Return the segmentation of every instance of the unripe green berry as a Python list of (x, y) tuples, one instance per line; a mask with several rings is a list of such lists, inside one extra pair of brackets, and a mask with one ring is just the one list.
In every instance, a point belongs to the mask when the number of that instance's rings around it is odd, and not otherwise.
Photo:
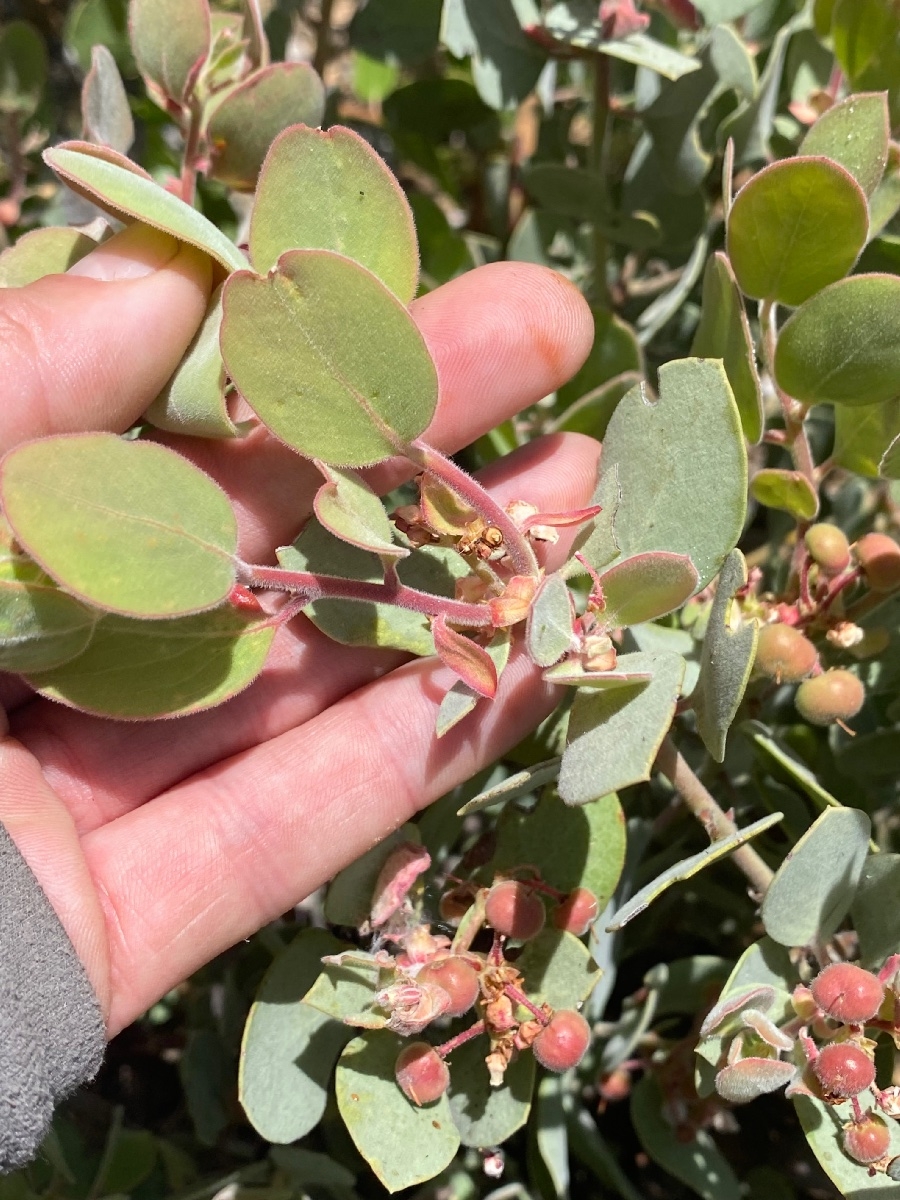
[(395, 1075), (398, 1085), (410, 1101), (419, 1106), (434, 1102), (442, 1096), (449, 1086), (449, 1071), (447, 1065), (434, 1048), (425, 1042), (414, 1042), (404, 1048), (397, 1057), (395, 1068)]
[(851, 1042), (842, 1042), (827, 1044), (819, 1053), (812, 1065), (813, 1072), (828, 1095), (841, 1098), (847, 1098), (857, 1095), (871, 1085), (875, 1078), (875, 1068), (873, 1062), (860, 1047)]
[(452, 1017), (460, 1016), (471, 1008), (479, 994), (480, 989), (478, 975), (470, 963), (460, 956), (452, 955), (429, 963), (420, 970), (416, 977), (416, 982), (434, 984), (443, 989), (450, 997), (450, 1005), (445, 1014)]
[(555, 1072), (563, 1072), (576, 1066), (582, 1059), (590, 1043), (591, 1033), (589, 1024), (581, 1014), (574, 1010), (557, 1010), (546, 1027), (538, 1034), (532, 1046), (535, 1057), (542, 1066)]
[(795, 695), (795, 705), (801, 716), (811, 724), (825, 726), (837, 721), (846, 721), (855, 716), (861, 709), (865, 698), (865, 689), (859, 679), (846, 669), (835, 669), (801, 683)]
[(581, 936), (587, 931), (596, 919), (599, 912), (599, 904), (596, 896), (588, 888), (578, 887), (553, 911), (553, 922), (556, 928)]
[(759, 672), (779, 682), (793, 683), (804, 679), (814, 668), (818, 660), (816, 648), (806, 636), (794, 627), (780, 623), (763, 626), (759, 634), (755, 664)]
[(811, 983), (810, 990), (816, 1003), (823, 1012), (834, 1019), (849, 1024), (860, 1024), (873, 1018), (879, 1011), (884, 995), (884, 987), (875, 975), (853, 964), (847, 963), (834, 963), (825, 968)]
[(544, 907), (538, 896), (522, 882), (507, 880), (494, 885), (488, 893), (485, 904), (485, 915), (487, 923), (500, 934), (520, 940), (528, 940), (540, 932), (544, 925), (546, 917)]
[(891, 1139), (890, 1129), (886, 1121), (869, 1111), (861, 1122), (854, 1121), (844, 1127), (843, 1143), (845, 1152), (854, 1160), (864, 1165), (868, 1165), (877, 1162), (887, 1154)]
[(821, 522), (812, 525), (805, 534), (805, 543), (810, 556), (824, 574), (837, 575), (847, 569), (851, 562), (850, 543), (842, 530), (830, 523)]
[(900, 546), (888, 535), (877, 533), (868, 533), (856, 543), (855, 550), (857, 559), (870, 588), (877, 592), (889, 592), (900, 586)]

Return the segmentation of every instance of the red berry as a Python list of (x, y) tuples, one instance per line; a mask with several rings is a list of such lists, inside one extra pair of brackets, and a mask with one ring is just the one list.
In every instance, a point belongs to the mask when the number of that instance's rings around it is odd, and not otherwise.
[(830, 1043), (822, 1049), (812, 1065), (813, 1071), (826, 1093), (832, 1097), (847, 1098), (857, 1095), (871, 1085), (876, 1077), (874, 1063), (859, 1047), (849, 1042)]
[(884, 987), (873, 974), (855, 965), (847, 963), (834, 963), (823, 970), (810, 985), (812, 995), (820, 1009), (835, 1020), (851, 1024), (860, 1024), (874, 1017), (879, 1010), (884, 996)]
[(888, 535), (877, 533), (869, 533), (859, 540), (855, 547), (857, 559), (872, 590), (879, 592), (889, 592), (900, 586), (900, 546)]
[(861, 1122), (854, 1121), (845, 1126), (843, 1141), (845, 1152), (857, 1162), (867, 1165), (877, 1162), (887, 1154), (891, 1139), (890, 1129), (883, 1119), (869, 1111)]
[(488, 893), (485, 904), (485, 916), (488, 924), (500, 934), (522, 940), (528, 940), (541, 931), (545, 922), (545, 910), (540, 898), (523, 883), (511, 880), (507, 880), (494, 885)]
[(434, 1048), (425, 1042), (414, 1042), (404, 1048), (398, 1056), (395, 1067), (395, 1074), (398, 1085), (410, 1101), (419, 1106), (431, 1103), (439, 1099), (449, 1087), (449, 1071), (447, 1065)]
[(804, 538), (807, 549), (811, 557), (825, 574), (836, 575), (847, 569), (851, 560), (849, 541), (843, 531), (829, 523), (822, 522), (811, 525)]
[(479, 980), (475, 969), (463, 957), (453, 955), (430, 962), (420, 970), (416, 977), (416, 982), (434, 984), (443, 989), (450, 997), (450, 1005), (446, 1010), (446, 1015), (453, 1017), (460, 1016), (471, 1008), (479, 994)]
[(539, 1033), (532, 1046), (535, 1057), (542, 1066), (556, 1072), (563, 1072), (576, 1066), (581, 1060), (590, 1044), (591, 1036), (590, 1026), (581, 1014), (573, 1010), (557, 1010), (546, 1027)]
[(759, 672), (779, 682), (796, 682), (806, 677), (814, 668), (818, 660), (816, 648), (803, 633), (791, 626), (779, 623), (764, 626), (760, 631), (758, 640), (755, 665)]
[(569, 895), (553, 912), (553, 923), (559, 929), (568, 931), (578, 936), (585, 934), (597, 917), (599, 910), (599, 904), (596, 896), (588, 889), (580, 887), (572, 891)]
[(855, 716), (861, 709), (865, 699), (865, 689), (860, 680), (847, 669), (834, 669), (801, 683), (795, 695), (795, 705), (801, 716), (811, 724), (823, 726), (838, 720), (845, 721)]

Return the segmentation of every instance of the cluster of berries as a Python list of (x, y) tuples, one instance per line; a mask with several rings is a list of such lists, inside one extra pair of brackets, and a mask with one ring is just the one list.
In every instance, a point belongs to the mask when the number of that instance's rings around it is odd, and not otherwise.
[(398, 1084), (408, 1099), (419, 1106), (434, 1102), (444, 1094), (451, 1082), (447, 1059), (453, 1050), (476, 1036), (486, 1035), (491, 1043), (486, 1061), (493, 1086), (501, 1084), (506, 1066), (515, 1054), (531, 1049), (541, 1066), (556, 1072), (563, 1072), (579, 1064), (591, 1041), (589, 1022), (575, 1009), (556, 1009), (533, 1003), (522, 990), (522, 977), (503, 952), (507, 938), (524, 943), (541, 933), (547, 919), (539, 891), (557, 900), (551, 914), (555, 927), (581, 936), (598, 916), (598, 899), (584, 887), (564, 895), (538, 880), (504, 879), (470, 897), (469, 913), (476, 913), (475, 925), (493, 930), (493, 944), (488, 952), (438, 950), (415, 970), (415, 988), (443, 994), (433, 1008), (434, 1016), (460, 1017), (474, 1007), (479, 1017), (473, 1025), (440, 1046), (417, 1040), (402, 1048), (394, 1068)]
[(760, 632), (755, 665), (757, 672), (781, 683), (798, 684), (794, 702), (801, 716), (811, 724), (823, 726), (850, 720), (861, 710), (865, 697), (864, 686), (852, 671), (842, 668), (823, 671), (815, 644), (799, 626), (821, 625), (827, 642), (863, 658), (883, 650), (886, 631), (864, 630), (836, 617), (842, 592), (857, 582), (864, 582), (873, 594), (887, 594), (900, 588), (900, 546), (891, 537), (880, 533), (865, 534), (852, 548), (845, 534), (836, 526), (825, 522), (812, 525), (805, 535), (806, 558), (801, 579), (801, 598), (796, 606), (779, 606), (781, 620), (764, 626)]

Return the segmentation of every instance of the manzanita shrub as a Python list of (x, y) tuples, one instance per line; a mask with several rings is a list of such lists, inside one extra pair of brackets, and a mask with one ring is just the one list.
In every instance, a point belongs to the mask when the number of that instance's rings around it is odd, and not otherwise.
[[(84, 0), (69, 13), (68, 38), (84, 69), (81, 137), (46, 148), (43, 162), (70, 190), (71, 226), (35, 225), (46, 190), (35, 157), (45, 61), (41, 38), (23, 21), (0, 29), (9, 178), (2, 223), (22, 236), (0, 257), (0, 284), (16, 286), (72, 265), (118, 222), (145, 222), (207, 253), (217, 273), (206, 317), (176, 373), (133, 431), (47, 437), (14, 447), (1, 462), (0, 663), (43, 696), (110, 719), (173, 718), (221, 704), (254, 682), (282, 625), (305, 617), (337, 642), (439, 657), (457, 676), (437, 714), (437, 739), (492, 703), (515, 640), (559, 693), (559, 708), (522, 747), (343, 870), (325, 893), (323, 918), (280, 949), (258, 988), (243, 1032), (238, 1088), (245, 1116), (267, 1143), (342, 1146), (341, 1123), (378, 1183), (357, 1181), (366, 1196), (435, 1182), (417, 1195), (470, 1197), (506, 1167), (515, 1196), (566, 1197), (573, 1160), (607, 1191), (634, 1200), (634, 1168), (616, 1148), (626, 1098), (634, 1138), (672, 1187), (723, 1200), (771, 1194), (772, 1177), (712, 1135), (758, 1127), (742, 1106), (772, 1092), (767, 1119), (786, 1122), (790, 1099), (814, 1157), (842, 1196), (894, 1190), (900, 1177), (900, 1102), (893, 1055), (900, 1042), (900, 864), (896, 816), (900, 766), (900, 304), (900, 8), (890, 0), (441, 1), (358, 6), (345, 43), (322, 3), (314, 62), (351, 62), (357, 104), (344, 107), (307, 62), (271, 60), (291, 5), (208, 7), (207, 0), (130, 0), (130, 52), (155, 108), (126, 92), (129, 50), (120, 37), (87, 53), (85, 29), (116, 29), (115, 8)], [(595, 310), (596, 344), (574, 381), (452, 460), (425, 439), (439, 398), (436, 369), (408, 309), (415, 295), (483, 261), (504, 257), (554, 265), (583, 289)], [(237, 439), (259, 424), (322, 472), (311, 520), (261, 563), (241, 560), (231, 500), (203, 471), (153, 436)], [(562, 429), (590, 434), (604, 443), (593, 504), (572, 512), (542, 512), (526, 494), (501, 507), (468, 470), (533, 437)], [(277, 1177), (343, 1196), (354, 1176), (339, 1164), (271, 1152)], [(409, 482), (381, 498), (365, 472), (388, 460), (405, 463)], [(572, 548), (561, 569), (544, 570), (544, 547), (565, 532)], [(138, 110), (152, 172), (129, 157)], [(454, 204), (471, 210), (465, 236), (446, 219)], [(183, 1072), (196, 1119), (200, 1103), (186, 1052)], [(231, 1117), (202, 1117), (214, 1141)], [(181, 164), (166, 171), (164, 146), (178, 145)]]

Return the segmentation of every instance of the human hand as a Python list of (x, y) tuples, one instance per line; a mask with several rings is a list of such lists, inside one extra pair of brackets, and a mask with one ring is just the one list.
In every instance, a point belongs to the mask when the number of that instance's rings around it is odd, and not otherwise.
[[(513, 656), (496, 697), (439, 741), (433, 736), (436, 711), (452, 676), (434, 660), (335, 645), (301, 617), (279, 631), (264, 672), (251, 688), (217, 709), (172, 721), (124, 723), (97, 719), (38, 698), (9, 676), (2, 689), (11, 732), (0, 744), (0, 818), (45, 890), (90, 977), (112, 1036), (197, 967), (295, 904), (416, 812), (513, 745), (555, 706), (555, 694), (523, 655)], [(202, 315), (211, 276), (206, 257), (144, 227), (131, 227), (63, 275), (0, 293), (0, 370), (9, 394), (0, 416), (0, 452), (30, 437), (87, 429), (126, 430), (171, 375)], [(559, 386), (579, 367), (592, 342), (591, 316), (577, 291), (551, 271), (507, 262), (475, 270), (415, 302), (411, 308), (438, 366), (442, 399), (427, 439), (450, 453)], [(294, 538), (321, 481), (315, 469), (259, 428), (239, 442), (203, 442), (160, 435), (219, 481), (233, 500), (241, 531), (241, 554), (250, 561), (271, 561), (274, 547)], [(483, 477), (501, 502), (523, 497), (547, 511), (582, 507), (591, 498), (598, 443), (574, 434), (537, 440), (493, 466)], [(368, 477), (389, 489), (398, 478), (384, 465)]]

